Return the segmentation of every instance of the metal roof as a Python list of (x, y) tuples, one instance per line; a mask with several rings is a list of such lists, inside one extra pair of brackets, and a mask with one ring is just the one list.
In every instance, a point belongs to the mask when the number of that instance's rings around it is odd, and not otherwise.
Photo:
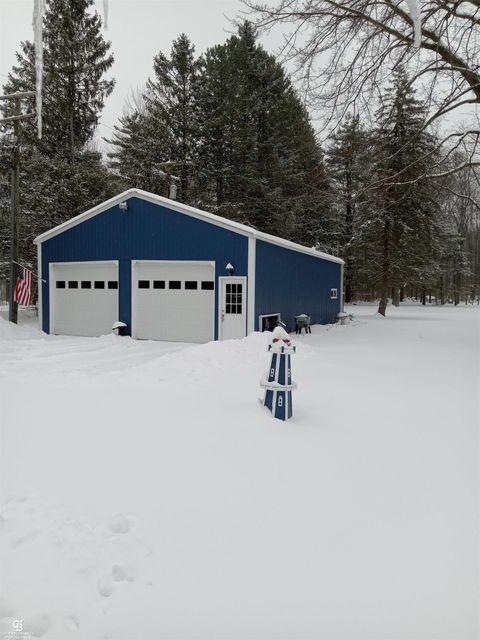
[(87, 220), (132, 197), (136, 197), (181, 213), (227, 229), (239, 234), (254, 238), (295, 251), (305, 253), (320, 258), (342, 264), (343, 260), (339, 258), (272, 235), (261, 232), (247, 226), (164, 197), (134, 188), (126, 191), (59, 225), (35, 238), (34, 243), (39, 244)]

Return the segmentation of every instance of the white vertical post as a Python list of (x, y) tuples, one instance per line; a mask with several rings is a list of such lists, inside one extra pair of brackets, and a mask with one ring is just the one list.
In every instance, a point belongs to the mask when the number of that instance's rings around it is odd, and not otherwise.
[(256, 276), (255, 272), (256, 268), (256, 239), (253, 237), (248, 237), (248, 271), (247, 294), (247, 335), (255, 330), (255, 284)]
[(37, 289), (38, 295), (37, 299), (38, 303), (38, 308), (39, 326), (40, 330), (43, 330), (43, 307), (42, 303), (43, 297), (43, 291), (42, 268), (42, 243), (37, 244)]
[(344, 312), (344, 263), (342, 263), (341, 266), (341, 312)]

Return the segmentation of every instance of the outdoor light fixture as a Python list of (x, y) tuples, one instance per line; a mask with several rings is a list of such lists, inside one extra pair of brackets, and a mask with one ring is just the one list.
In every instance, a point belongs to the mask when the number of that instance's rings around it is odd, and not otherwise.
[(234, 267), (229, 261), (225, 267), (225, 269), (231, 277), (232, 274), (233, 276), (234, 271)]
[(128, 203), (126, 202), (122, 202), (118, 204), (120, 205), (119, 206), (120, 210), (125, 211), (129, 210), (128, 209)]

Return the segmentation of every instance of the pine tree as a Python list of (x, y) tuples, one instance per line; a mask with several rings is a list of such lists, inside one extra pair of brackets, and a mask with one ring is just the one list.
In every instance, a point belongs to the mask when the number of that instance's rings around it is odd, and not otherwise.
[(357, 272), (361, 258), (357, 250), (360, 245), (362, 228), (360, 224), (361, 214), (359, 210), (366, 205), (367, 199), (365, 189), (372, 163), (369, 135), (361, 125), (359, 116), (348, 114), (343, 125), (332, 135), (331, 142), (327, 154), (327, 163), (335, 200), (336, 218), (336, 230), (339, 247), (339, 254), (345, 261), (344, 277), (345, 297), (345, 302), (349, 303), (353, 299), (355, 290), (358, 285), (359, 276)]
[(11, 204), (11, 172), (12, 162), (13, 140), (9, 140), (9, 136), (3, 134), (0, 138), (0, 280), (8, 278), (10, 266), (9, 256), (10, 250), (10, 237), (11, 231), (10, 226)]
[(377, 158), (375, 208), (375, 214), (371, 221), (370, 230), (379, 241), (376, 259), (381, 265), (379, 277), (381, 291), (379, 313), (385, 315), (389, 292), (394, 291), (394, 302), (398, 304), (398, 291), (406, 282), (418, 280), (429, 271), (434, 261), (432, 240), (439, 234), (436, 224), (437, 207), (433, 197), (434, 186), (431, 181), (416, 181), (428, 168), (428, 163), (433, 161), (434, 140), (432, 136), (424, 130), (425, 109), (416, 97), (405, 68), (400, 67), (394, 71), (392, 84), (386, 91), (383, 105), (377, 115), (376, 146), (375, 153)]
[[(36, 262), (36, 248), (32, 242), (36, 236), (110, 198), (123, 189), (123, 183), (109, 171), (102, 161), (101, 154), (95, 151), (86, 150), (77, 153), (74, 161), (67, 157), (51, 157), (37, 152), (25, 157), (21, 165), (20, 182), (20, 212), (18, 220), (19, 234), (19, 256), (22, 262), (35, 266)], [(11, 146), (4, 140), (0, 145), (0, 174), (3, 179), (0, 183), (0, 255), (6, 258), (9, 254), (10, 246), (10, 189), (9, 174), (11, 166)], [(6, 276), (8, 264), (4, 264), (4, 272)]]
[(146, 100), (149, 113), (152, 120), (153, 128), (158, 130), (157, 140), (166, 150), (167, 158), (164, 167), (180, 176), (180, 198), (186, 201), (189, 197), (189, 189), (193, 168), (197, 133), (195, 113), (196, 107), (196, 85), (202, 62), (194, 57), (195, 49), (186, 35), (182, 34), (173, 42), (170, 59), (166, 58), (161, 52), (154, 58), (154, 68), (155, 76), (147, 84)]
[[(444, 177), (443, 196), (440, 207), (440, 217), (444, 239), (441, 256), (441, 274), (439, 278), (439, 290), (443, 304), (447, 299), (452, 300), (456, 306), (462, 298), (474, 300), (478, 295), (478, 287), (480, 271), (479, 266), (480, 213), (475, 203), (479, 201), (478, 175), (474, 175), (469, 169)], [(451, 162), (458, 165), (466, 160), (465, 155), (458, 151), (452, 154)]]
[(306, 113), (282, 67), (256, 43), (255, 33), (250, 23), (246, 22), (226, 43), (208, 50), (205, 57), (205, 69), (199, 88), (199, 119), (201, 128), (198, 165), (202, 180), (199, 198), (205, 207), (263, 230), (314, 244), (320, 237), (326, 189), (322, 167), (322, 155)]
[[(21, 243), (20, 248), (22, 257), (27, 258), (36, 252), (32, 240), (39, 234), (112, 197), (122, 190), (122, 183), (115, 179), (102, 162), (101, 153), (87, 150), (78, 155), (75, 163), (61, 157), (51, 158), (39, 154), (33, 157), (23, 168), (22, 179), (24, 184), (35, 184), (35, 189), (24, 189), (22, 196), (22, 214), (20, 219)], [(43, 176), (40, 181), (37, 176)]]
[(114, 168), (131, 183), (164, 194), (165, 180), (158, 173), (167, 171), (182, 178), (179, 198), (186, 202), (271, 232), (314, 245), (326, 238), (325, 228), (329, 197), (321, 150), (317, 142), (306, 111), (281, 66), (257, 44), (253, 27), (247, 22), (225, 43), (209, 49), (203, 58), (195, 59), (194, 50), (186, 36), (182, 35), (173, 43), (170, 58), (159, 52), (154, 61), (154, 77), (149, 82), (141, 100), (122, 118), (111, 141), (114, 148), (109, 155)]
[(185, 202), (191, 201), (191, 196), (197, 140), (196, 115), (196, 86), (201, 66), (201, 59), (195, 59), (194, 48), (186, 35), (182, 34), (173, 43), (170, 58), (159, 52), (154, 59), (154, 76), (149, 80), (144, 94), (120, 121), (110, 142), (114, 148), (109, 155), (113, 167), (120, 171), (130, 179), (135, 185), (168, 195), (168, 181), (161, 177), (162, 172), (180, 177), (180, 189), (177, 198)]
[[(47, 0), (47, 8), (44, 19), (43, 127), (42, 139), (38, 140), (34, 121), (25, 125), (24, 141), (49, 156), (66, 155), (72, 157), (92, 139), (105, 99), (113, 91), (114, 81), (103, 78), (113, 63), (113, 56), (109, 54), (110, 44), (104, 40), (101, 30), (101, 20), (97, 14), (88, 12), (94, 4), (94, 0)], [(34, 46), (30, 41), (21, 42), (21, 51), (17, 53), (17, 64), (9, 75), (8, 81), (4, 86), (4, 93), (35, 90), (35, 69)], [(29, 98), (29, 111), (35, 112), (35, 98)], [(12, 106), (3, 106), (4, 112)]]
[(147, 111), (143, 95), (135, 96), (133, 104), (129, 105), (124, 114), (119, 120), (119, 124), (114, 126), (114, 133), (111, 139), (105, 139), (112, 147), (108, 154), (110, 166), (124, 181), (127, 188), (135, 187), (158, 194), (165, 195), (168, 186), (158, 172), (159, 165), (165, 162), (166, 156), (158, 139), (158, 126), (154, 128), (152, 121)]
[[(99, 16), (89, 13), (94, 0), (48, 0), (44, 23), (44, 65), (43, 138), (38, 140), (35, 121), (27, 121), (24, 126), (21, 153), (19, 234), (20, 260), (34, 265), (35, 251), (32, 241), (35, 236), (112, 196), (119, 188), (119, 181), (105, 168), (101, 155), (93, 147), (91, 142), (105, 98), (113, 90), (113, 80), (104, 80), (103, 76), (113, 63), (113, 57), (108, 53), (110, 45), (103, 41)], [(34, 52), (32, 42), (23, 42), (17, 57), (18, 64), (14, 67), (4, 88), (5, 93), (35, 89)], [(0, 142), (0, 171), (2, 178), (0, 197), (0, 241), (6, 256), (11, 242), (8, 224), (8, 182), (11, 165), (11, 144), (6, 135)], [(35, 99), (25, 106), (30, 111), (35, 111)], [(10, 106), (5, 102), (2, 107), (7, 114)]]

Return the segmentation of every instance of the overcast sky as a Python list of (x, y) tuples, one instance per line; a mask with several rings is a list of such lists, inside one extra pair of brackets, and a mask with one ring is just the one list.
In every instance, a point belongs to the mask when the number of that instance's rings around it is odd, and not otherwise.
[[(172, 42), (181, 32), (185, 32), (196, 46), (197, 53), (205, 51), (208, 47), (223, 42), (233, 29), (229, 21), (237, 17), (244, 7), (239, 0), (109, 0), (108, 30), (103, 35), (111, 41), (115, 62), (110, 73), (116, 80), (116, 87), (107, 101), (101, 119), (99, 135), (107, 137), (112, 133), (108, 127), (113, 127), (121, 114), (126, 100), (138, 88), (142, 88), (152, 71), (152, 60), (157, 51), (170, 52)], [(33, 0), (0, 0), (0, 80), (4, 81), (13, 63), (21, 40), (33, 39), (32, 22)], [(272, 53), (280, 45), (280, 34), (273, 34), (264, 44)], [(103, 0), (96, 0), (95, 4), (99, 14), (103, 13)]]
[[(224, 41), (234, 28), (230, 20), (241, 17), (240, 12), (246, 10), (240, 0), (109, 0), (108, 30), (104, 34), (106, 39), (111, 41), (115, 62), (109, 75), (116, 79), (116, 87), (107, 101), (101, 118), (98, 136), (110, 138), (111, 129), (117, 122), (132, 91), (143, 88), (147, 79), (152, 73), (152, 59), (161, 50), (168, 54), (173, 40), (182, 32), (186, 33), (195, 45), (198, 55), (209, 47)], [(0, 81), (4, 80), (12, 65), (21, 40), (33, 39), (32, 20), (33, 0), (0, 0)], [(270, 53), (278, 52), (282, 39), (281, 32), (277, 29), (261, 42)], [(475, 111), (470, 107), (451, 113), (446, 125), (456, 125), (465, 119), (469, 120)], [(103, 0), (94, 0), (98, 13), (103, 14)]]

